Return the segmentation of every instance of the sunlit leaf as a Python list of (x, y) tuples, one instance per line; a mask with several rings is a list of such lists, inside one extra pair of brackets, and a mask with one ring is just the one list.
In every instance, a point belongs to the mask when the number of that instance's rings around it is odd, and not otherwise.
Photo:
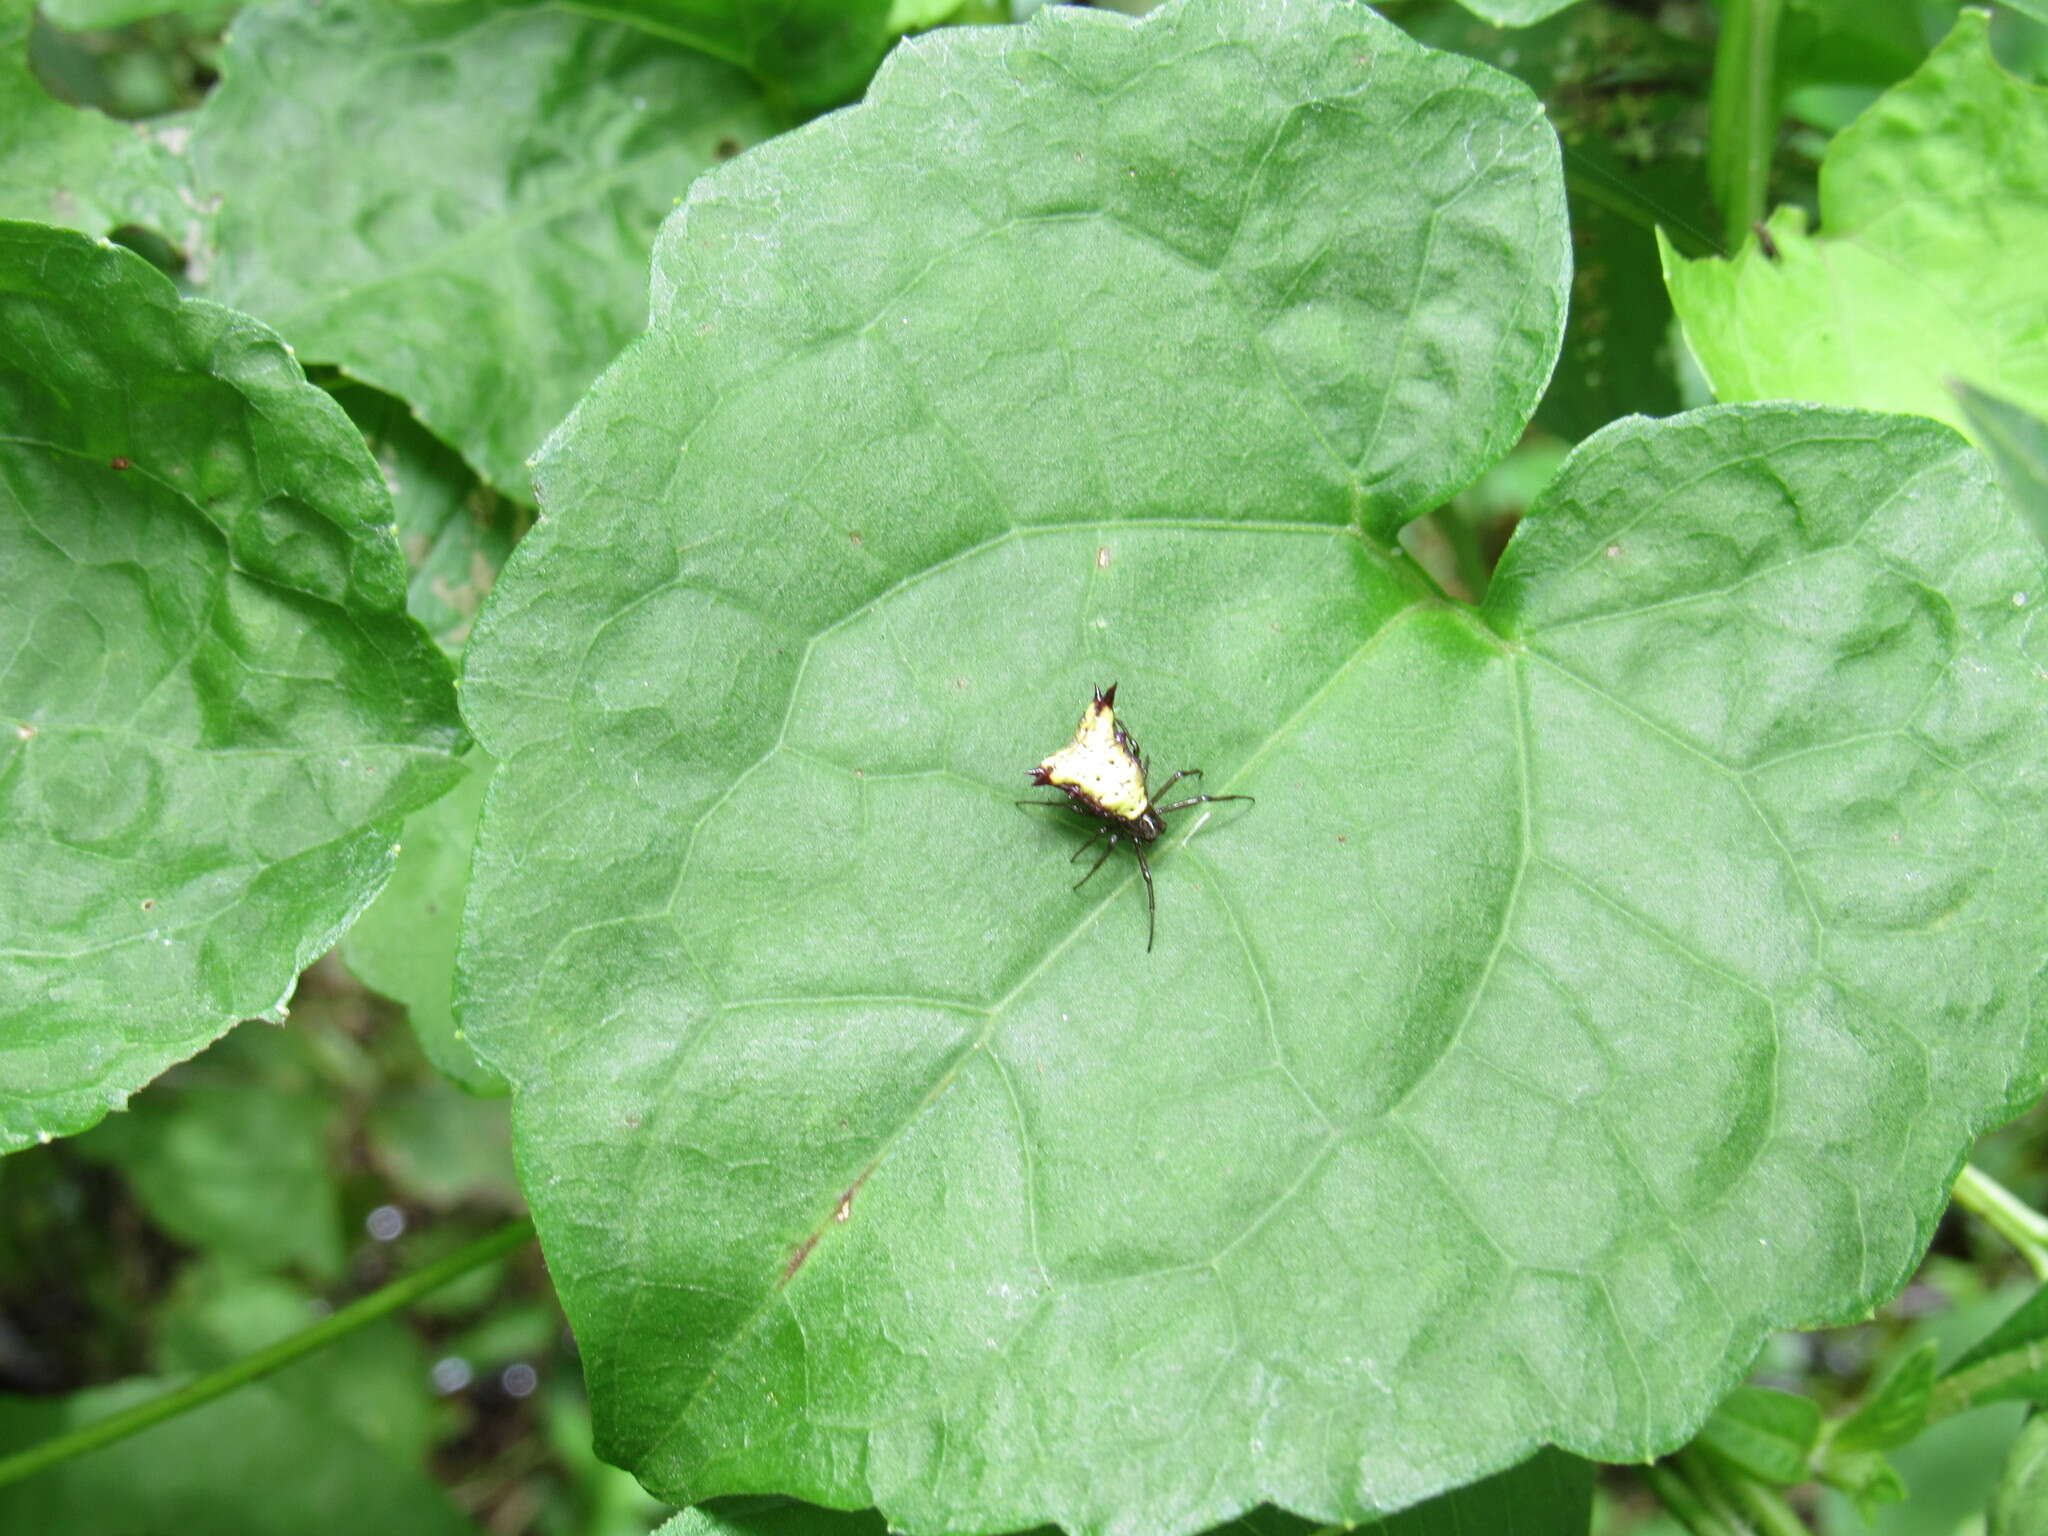
[(1915, 74), (1888, 92), (1830, 143), (1820, 174), (1820, 234), (1809, 234), (1803, 209), (1783, 207), (1769, 220), (1769, 243), (1753, 242), (1732, 259), (1684, 260), (1665, 245), (1665, 278), (1690, 345), (1722, 401), (1786, 398), (1921, 413), (1973, 430), (1948, 385), (1952, 377), (2006, 398), (2039, 416), (2048, 414), (2048, 286), (2040, 280), (2039, 253), (2048, 247), (2048, 91), (2006, 73), (1988, 49), (1986, 12), (1965, 9), (1951, 34)]

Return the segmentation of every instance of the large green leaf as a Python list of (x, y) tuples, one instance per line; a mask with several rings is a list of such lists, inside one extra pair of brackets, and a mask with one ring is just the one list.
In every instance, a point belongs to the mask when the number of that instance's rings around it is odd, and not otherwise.
[(1732, 259), (1683, 260), (1665, 245), (1665, 278), (1690, 345), (1722, 401), (1791, 398), (1926, 414), (1972, 430), (1948, 384), (1955, 377), (2040, 415), (2048, 410), (2048, 286), (2039, 279), (2040, 252), (2048, 247), (2048, 91), (2008, 75), (1988, 49), (1986, 12), (1970, 10), (1917, 73), (1890, 91), (1831, 142), (1820, 172), (1821, 236), (1808, 235), (1803, 209), (1782, 207), (1768, 223), (1774, 255), (1754, 241)]
[(0, 385), (8, 434), (0, 447), (0, 829), (0, 1149), (80, 1129), (247, 1015), (279, 1013), (299, 970), (331, 944), (389, 875), (400, 818), (444, 790), (460, 743), (448, 663), (403, 610), (406, 577), (384, 488), (358, 434), (327, 394), (306, 383), (277, 336), (243, 315), (179, 297), (168, 281), (130, 252), (44, 226), (0, 225)]
[(655, 226), (701, 169), (767, 132), (771, 123), (756, 88), (735, 68), (635, 29), (553, 8), (478, 1), (415, 5), (349, 0), (313, 5), (281, 0), (239, 18), (223, 62), (223, 80), (196, 118), (191, 149), (196, 180), (219, 205), (201, 267), (212, 294), (274, 323), (305, 359), (332, 363), (410, 404), (425, 424), (512, 495), (528, 494), (525, 460), (644, 317), (647, 254)]
[[(458, 1001), (478, 1050), (513, 1082), (523, 1176), (587, 1365), (601, 1446), (669, 1499), (772, 1490), (930, 1530), (1191, 1531), (1266, 1501), (1317, 1519), (1358, 1520), (1509, 1465), (1546, 1440), (1600, 1459), (1636, 1459), (1686, 1440), (1774, 1325), (1856, 1315), (1910, 1273), (1970, 1135), (2033, 1087), (2028, 990), (2044, 940), (2043, 684), (2026, 644), (2041, 559), (1960, 439), (1928, 422), (1779, 407), (1625, 423), (1585, 443), (1526, 520), (1482, 611), (1443, 602), (1388, 539), (1520, 432), (1557, 343), (1565, 239), (1555, 147), (1525, 91), (1483, 67), (1420, 49), (1356, 6), (1191, 0), (1133, 24), (1078, 11), (902, 48), (861, 106), (779, 140), (698, 184), (657, 248), (655, 320), (556, 438), (538, 477), (546, 517), (512, 558), (470, 642), (464, 697), (497, 768), (474, 871)], [(1070, 893), (1071, 830), (1009, 804), (1088, 695), (1110, 680), (1156, 760), (1259, 800), (1183, 816), (1157, 846), (1158, 950), (1131, 867)]]
[(37, 221), (103, 234), (121, 225), (150, 225), (177, 242), (190, 237), (198, 222), (197, 203), (179, 190), (186, 184), (183, 162), (166, 150), (158, 134), (147, 125), (119, 123), (95, 111), (76, 108), (51, 97), (28, 68), (26, 48), (35, 8), (32, 0), (0, 0), (0, 218)]

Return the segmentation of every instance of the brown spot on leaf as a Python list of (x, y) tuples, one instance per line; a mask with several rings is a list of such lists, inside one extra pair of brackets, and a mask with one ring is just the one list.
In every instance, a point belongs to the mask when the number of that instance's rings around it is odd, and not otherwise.
[(786, 1286), (806, 1261), (819, 1241), (820, 1232), (813, 1232), (796, 1247), (785, 1264), (779, 1282), (780, 1286)]
[(125, 471), (132, 468), (132, 461), (124, 456), (115, 456), (109, 460), (109, 468), (115, 471)]

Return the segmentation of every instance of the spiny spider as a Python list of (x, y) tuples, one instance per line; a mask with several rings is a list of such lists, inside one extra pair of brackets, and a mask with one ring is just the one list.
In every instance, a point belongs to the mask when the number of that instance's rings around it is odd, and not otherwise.
[[(1156, 898), (1145, 846), (1165, 833), (1164, 815), (1199, 804), (1253, 800), (1252, 796), (1199, 794), (1165, 805), (1156, 805), (1148, 788), (1149, 762), (1118, 720), (1114, 710), (1116, 684), (1096, 691), (1069, 743), (1027, 772), (1035, 784), (1062, 789), (1067, 798), (1062, 801), (1018, 800), (1018, 806), (1045, 806), (1074, 809), (1098, 822), (1095, 832), (1070, 857), (1071, 864), (1106, 834), (1108, 840), (1096, 862), (1074, 887), (1078, 891), (1102, 866), (1120, 839), (1129, 839), (1145, 883), (1148, 907), (1147, 952), (1152, 951), (1156, 922)], [(1201, 778), (1201, 769), (1181, 769), (1161, 786), (1162, 793), (1187, 777)]]

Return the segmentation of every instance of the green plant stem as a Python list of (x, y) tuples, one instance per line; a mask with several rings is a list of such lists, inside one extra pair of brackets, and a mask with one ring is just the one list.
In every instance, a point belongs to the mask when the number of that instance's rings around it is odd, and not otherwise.
[(1778, 1489), (1746, 1476), (1731, 1474), (1725, 1480), (1727, 1488), (1752, 1527), (1762, 1536), (1812, 1536), (1810, 1529), (1792, 1509)]
[(531, 1240), (535, 1232), (529, 1218), (521, 1218), (423, 1268), (353, 1302), (319, 1322), (151, 1400), (0, 1459), (0, 1487), (128, 1437), (202, 1405), (269, 1374), (421, 1298)]
[(2048, 1281), (2048, 1220), (2014, 1196), (2011, 1192), (1972, 1165), (1966, 1164), (1951, 1190), (1954, 1201), (1978, 1217), (2008, 1241), (2028, 1263), (2039, 1280)]
[(1713, 193), (1723, 216), (1724, 238), (1729, 252), (1738, 250), (1764, 216), (1770, 168), (1778, 133), (1778, 96), (1775, 64), (1782, 0), (1728, 0), (1723, 9), (1710, 96), (1708, 171)]
[(1675, 1453), (1671, 1460), (1704, 1506), (1720, 1520), (1726, 1529), (1748, 1536), (1753, 1536), (1751, 1525), (1737, 1508), (1716, 1467), (1695, 1446), (1688, 1446)]
[(1694, 1536), (1743, 1536), (1739, 1528), (1728, 1523), (1707, 1506), (1693, 1490), (1689, 1483), (1666, 1464), (1655, 1463), (1643, 1469), (1644, 1478), (1651, 1491), (1668, 1512)]

